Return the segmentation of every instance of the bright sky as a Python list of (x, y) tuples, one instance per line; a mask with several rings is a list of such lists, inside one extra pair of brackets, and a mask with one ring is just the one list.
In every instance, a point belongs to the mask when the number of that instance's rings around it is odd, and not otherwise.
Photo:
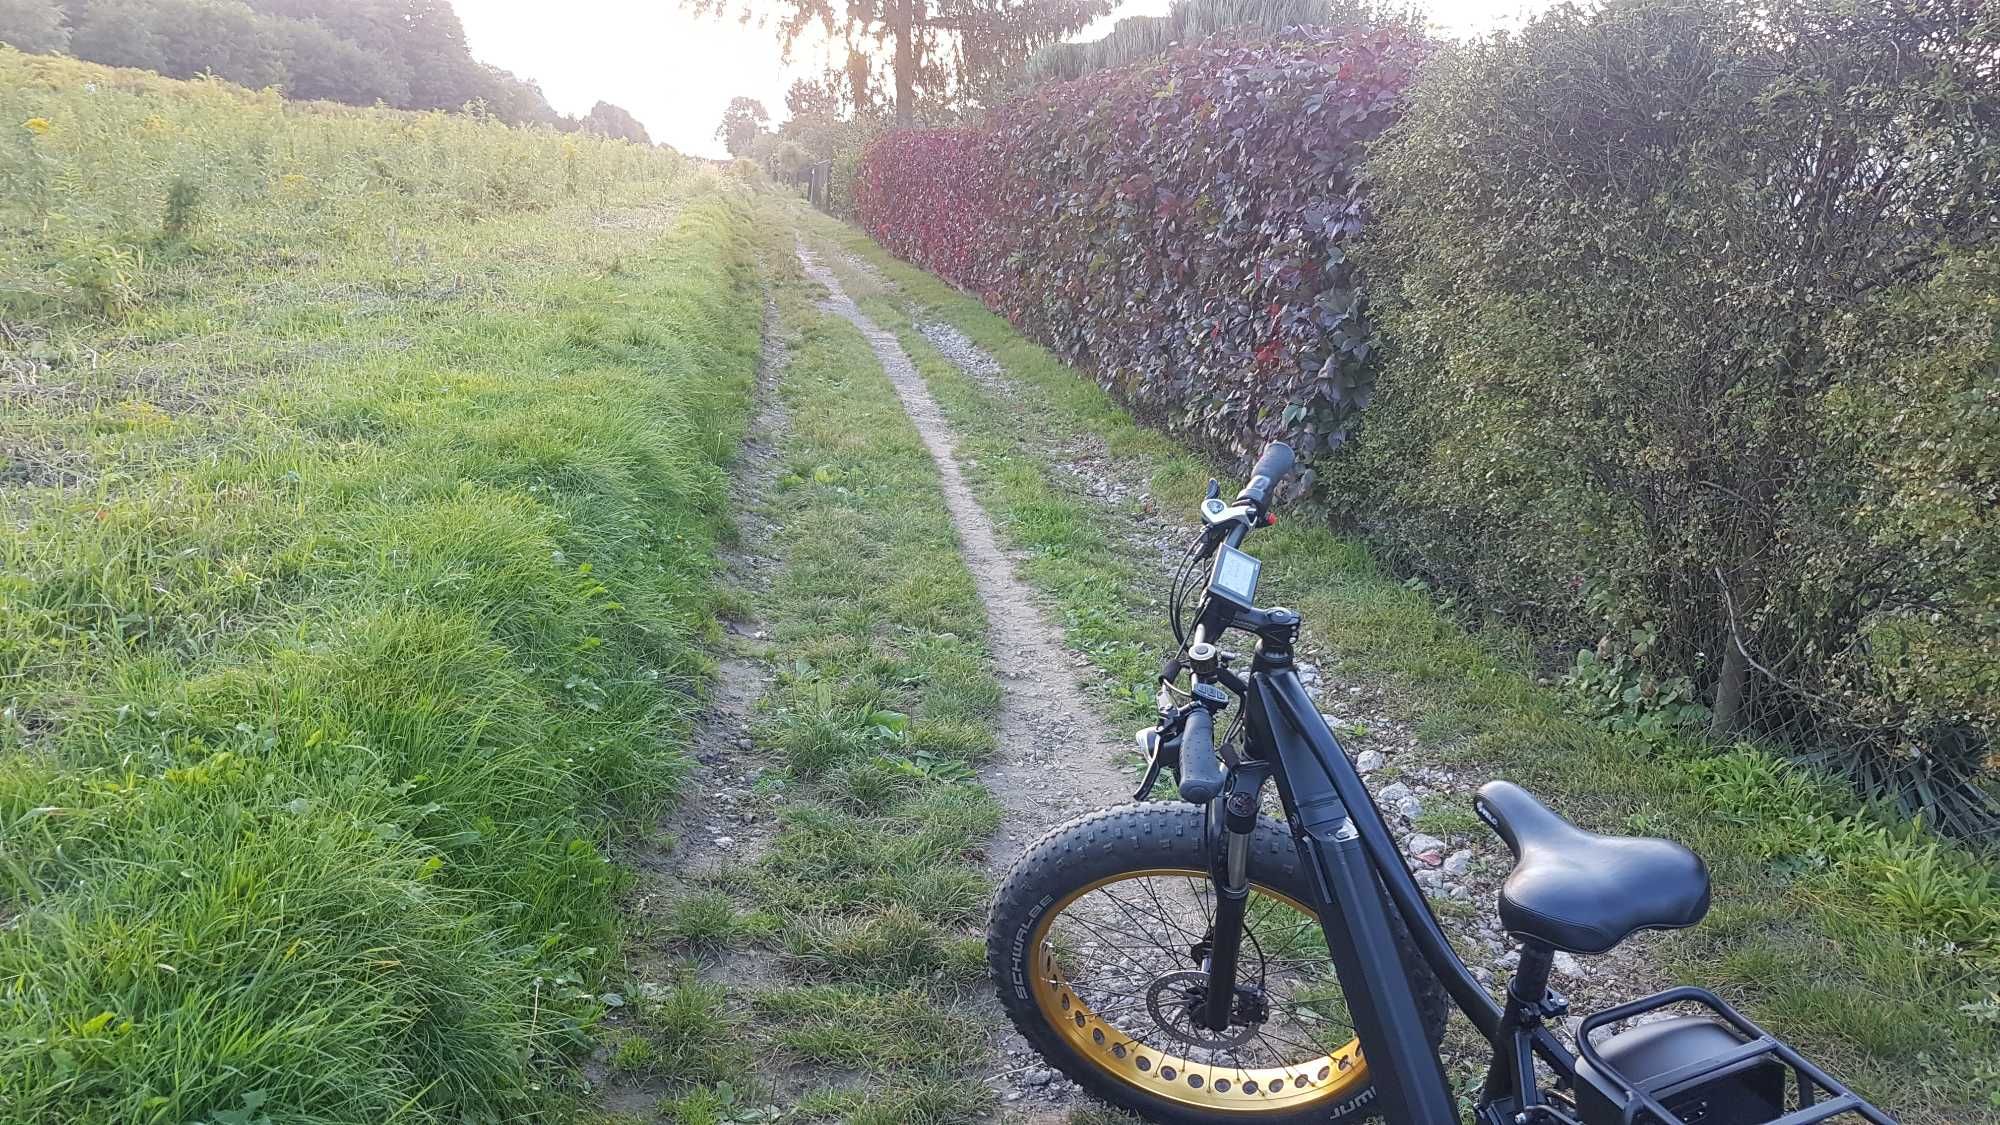
[[(731, 96), (758, 97), (777, 119), (784, 117), (784, 93), (794, 78), (815, 76), (825, 68), (824, 48), (801, 41), (792, 66), (781, 64), (774, 31), (690, 15), (674, 0), (454, 0), (475, 57), (540, 82), (551, 103), (562, 112), (581, 115), (600, 99), (628, 108), (647, 128), (653, 138), (695, 155), (720, 156), (725, 152), (712, 135)], [(1467, 35), (1517, 23), (1523, 10), (1543, 8), (1549, 0), (1432, 0), (1435, 24), (1446, 33)], [(1128, 0), (1102, 27), (1124, 16), (1165, 14), (1170, 0)], [(1102, 33), (1094, 28), (1079, 39)]]

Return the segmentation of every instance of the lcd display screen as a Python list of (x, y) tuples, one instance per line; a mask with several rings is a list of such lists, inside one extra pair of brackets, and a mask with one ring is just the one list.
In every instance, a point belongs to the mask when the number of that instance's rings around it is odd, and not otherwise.
[(1253, 606), (1260, 568), (1259, 560), (1233, 548), (1224, 545), (1218, 553), (1209, 584), (1209, 591), (1245, 607)]

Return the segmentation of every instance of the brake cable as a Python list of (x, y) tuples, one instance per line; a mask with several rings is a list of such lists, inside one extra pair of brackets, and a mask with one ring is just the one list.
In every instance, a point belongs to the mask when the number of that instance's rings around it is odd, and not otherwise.
[(1170, 588), (1169, 606), (1170, 618), (1177, 645), (1184, 650), (1187, 644), (1186, 632), (1183, 620), (1189, 596), (1193, 593), (1200, 564), (1208, 555), (1211, 542), (1205, 531), (1185, 551)]

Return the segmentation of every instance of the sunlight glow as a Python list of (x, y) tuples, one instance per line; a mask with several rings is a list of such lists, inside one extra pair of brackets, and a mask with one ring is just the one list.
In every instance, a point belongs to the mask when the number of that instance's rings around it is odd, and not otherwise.
[[(790, 65), (780, 60), (776, 36), (770, 29), (691, 15), (671, 0), (455, 0), (475, 57), (539, 82), (553, 107), (567, 114), (583, 115), (600, 99), (629, 109), (657, 140), (696, 156), (721, 157), (725, 150), (713, 133), (731, 96), (746, 95), (762, 100), (776, 122), (784, 119), (784, 93), (795, 78), (817, 76), (826, 66), (826, 44), (801, 42)], [(1518, 24), (1522, 11), (1546, 6), (1547, 0), (1435, 0), (1433, 21), (1443, 34), (1465, 35)], [(1164, 15), (1170, 0), (1133, 0), (1079, 38), (1092, 38), (1126, 15)]]

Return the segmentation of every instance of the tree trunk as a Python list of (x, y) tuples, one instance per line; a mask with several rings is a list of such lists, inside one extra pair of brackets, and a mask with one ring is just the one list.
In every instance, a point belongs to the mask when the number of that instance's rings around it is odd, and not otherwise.
[[(1714, 572), (1723, 602), (1723, 658), (1714, 689), (1709, 734), (1712, 739), (1729, 740), (1743, 731), (1749, 710), (1752, 685), (1750, 662), (1740, 630), (1764, 602), (1767, 580), (1775, 565), (1773, 531), (1780, 523), (1779, 500), (1784, 486), (1798, 471), (1787, 446), (1768, 436), (1760, 440), (1751, 438), (1740, 448), (1757, 452), (1734, 472), (1733, 526), (1718, 538), (1724, 567)], [(1786, 411), (1779, 420), (1783, 432), (1803, 426), (1800, 402), (1810, 395), (1811, 355), (1800, 327), (1794, 327), (1776, 371), (1766, 378)]]
[(915, 73), (914, 34), (920, 11), (920, 0), (900, 0), (895, 9), (894, 29), (896, 40), (894, 66), (895, 96), (895, 122), (899, 127), (911, 124), (915, 103), (914, 85)]
[(1719, 741), (1731, 740), (1741, 729), (1747, 701), (1749, 663), (1731, 627), (1724, 642), (1723, 661), (1716, 684), (1709, 728), (1709, 738)]

